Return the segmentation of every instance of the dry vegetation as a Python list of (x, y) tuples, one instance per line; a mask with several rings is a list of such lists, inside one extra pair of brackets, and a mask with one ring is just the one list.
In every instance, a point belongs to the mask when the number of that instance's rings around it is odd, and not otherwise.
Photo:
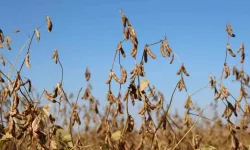
[[(2, 67), (10, 67), (8, 72), (0, 71), (1, 92), (0, 96), (1, 100), (1, 112), (0, 145), (1, 149), (43, 149), (47, 150), (54, 149), (101, 149), (105, 150), (109, 149), (132, 150), (154, 149), (165, 150), (190, 150), (194, 149), (207, 150), (222, 149), (245, 150), (249, 149), (250, 141), (248, 128), (250, 113), (250, 106), (247, 101), (248, 97), (247, 91), (249, 87), (249, 81), (250, 77), (244, 70), (245, 51), (243, 42), (239, 47), (236, 53), (230, 46), (230, 40), (236, 37), (231, 25), (227, 22), (226, 29), (228, 36), (228, 41), (225, 48), (225, 60), (222, 66), (222, 72), (220, 77), (209, 75), (208, 85), (191, 94), (188, 91), (188, 86), (185, 82), (191, 74), (188, 72), (188, 68), (181, 60), (171, 46), (166, 37), (152, 44), (146, 44), (142, 56), (138, 56), (137, 50), (139, 44), (135, 30), (127, 16), (120, 10), (123, 29), (123, 38), (118, 44), (116, 48), (113, 61), (106, 83), (108, 85), (107, 94), (107, 106), (104, 113), (99, 112), (99, 102), (91, 93), (92, 87), (90, 82), (91, 74), (88, 67), (85, 72), (85, 77), (87, 84), (87, 89), (79, 89), (77, 99), (73, 101), (73, 95), (67, 95), (64, 90), (63, 77), (63, 69), (57, 48), (53, 53), (52, 58), (61, 68), (62, 73), (61, 80), (55, 87), (53, 91), (44, 90), (39, 98), (33, 98), (32, 80), (22, 76), (22, 69), (32, 67), (29, 61), (30, 57), (30, 48), (34, 38), (40, 39), (40, 30), (42, 26), (47, 26), (48, 32), (52, 32), (53, 25), (50, 17), (46, 15), (46, 23), (35, 29), (32, 36), (29, 40), (26, 55), (23, 60), (20, 68), (16, 68), (16, 63), (19, 56), (23, 49), (21, 49), (15, 61), (13, 62), (1, 54)], [(171, 65), (173, 61), (178, 61), (180, 67), (176, 69), (179, 78), (170, 98), (165, 98), (161, 92), (156, 90), (146, 78), (146, 64), (157, 57), (151, 49), (153, 46), (158, 47), (161, 53), (161, 57), (168, 58)], [(192, 96), (203, 90), (210, 88), (214, 90), (214, 95), (211, 95), (215, 100), (208, 106), (202, 109), (192, 103)], [(180, 92), (186, 92), (187, 97), (184, 107), (187, 110), (183, 118), (178, 113), (170, 114), (170, 110), (174, 95)], [(130, 111), (135, 108), (129, 108), (129, 103), (141, 103), (142, 107), (138, 112), (142, 119), (138, 132), (134, 127), (135, 121)], [(238, 95), (233, 96), (228, 89), (223, 83), (229, 76), (233, 76), (237, 82), (241, 84)], [(11, 50), (11, 38), (8, 36), (4, 37), (4, 32), (0, 29), (0, 48)], [(125, 70), (121, 63), (120, 59), (126, 59), (126, 57), (130, 57), (134, 58), (134, 65), (133, 70)], [(202, 113), (208, 107), (212, 107), (216, 115), (212, 118), (205, 117)], [(127, 51), (123, 49), (123, 43), (130, 41), (133, 46), (129, 56)], [(220, 101), (225, 104), (223, 115), (217, 113), (217, 102)], [(120, 84), (119, 93), (112, 93), (112, 85), (115, 81)], [(120, 66), (120, 74), (114, 72), (114, 63), (118, 59)], [(240, 59), (239, 63), (231, 67), (229, 59)], [(82, 106), (78, 104), (81, 99), (90, 102)], [(56, 109), (52, 114), (49, 110), (52, 104)], [(240, 122), (235, 122), (232, 117), (240, 118)], [(126, 87), (126, 92), (122, 94), (120, 90)], [(40, 101), (46, 101), (47, 105), (41, 105)], [(129, 86), (123, 87), (126, 82)], [(14, 33), (21, 32), (17, 29)], [(14, 72), (15, 78), (11, 78)]]

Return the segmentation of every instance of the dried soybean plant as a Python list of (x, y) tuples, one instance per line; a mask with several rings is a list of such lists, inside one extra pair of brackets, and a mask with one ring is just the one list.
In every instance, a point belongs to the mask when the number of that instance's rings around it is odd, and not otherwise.
[[(39, 149), (43, 150), (58, 149), (104, 149), (138, 150), (149, 149), (153, 149), (157, 150), (166, 149), (170, 150), (193, 149), (227, 149), (244, 150), (248, 148), (250, 139), (247, 133), (250, 115), (250, 106), (247, 101), (250, 76), (244, 71), (245, 63), (245, 49), (243, 41), (236, 52), (229, 41), (236, 36), (232, 27), (229, 23), (225, 26), (228, 37), (226, 45), (226, 54), (222, 69), (222, 73), (218, 81), (212, 74), (209, 77), (209, 84), (199, 89), (193, 93), (189, 93), (185, 80), (190, 76), (187, 65), (178, 56), (176, 52), (165, 35), (163, 39), (154, 43), (145, 45), (142, 52), (140, 61), (137, 59), (139, 43), (135, 29), (126, 15), (120, 10), (123, 29), (123, 38), (116, 46), (114, 57), (106, 82), (108, 89), (106, 98), (108, 103), (104, 110), (103, 114), (99, 107), (99, 102), (92, 92), (91, 77), (91, 72), (87, 66), (84, 75), (86, 83), (86, 88), (80, 87), (75, 102), (73, 94), (67, 95), (64, 89), (64, 71), (62, 63), (60, 59), (58, 48), (53, 52), (52, 57), (55, 63), (60, 65), (61, 71), (61, 77), (59, 82), (55, 86), (51, 92), (44, 89), (39, 98), (34, 98), (33, 94), (34, 90), (30, 79), (23, 76), (22, 71), (25, 65), (27, 69), (32, 67), (32, 59), (31, 47), (33, 39), (35, 36), (38, 41), (42, 40), (40, 32), (43, 26), (47, 25), (47, 32), (52, 32), (53, 26), (51, 18), (47, 15), (45, 16), (46, 22), (42, 25), (34, 29), (32, 36), (19, 52), (13, 64), (2, 52), (0, 56), (2, 66), (6, 68), (9, 66), (9, 71), (7, 75), (4, 71), (0, 70), (0, 82), (1, 86), (0, 91), (1, 105), (0, 119), (1, 123), (0, 130), (0, 149)], [(158, 46), (160, 54), (164, 60), (166, 57), (171, 65), (177, 60), (180, 67), (176, 70), (176, 74), (179, 78), (173, 91), (169, 98), (165, 97), (161, 91), (147, 79), (146, 68), (147, 63), (154, 60), (159, 59), (154, 48)], [(206, 88), (210, 88), (215, 91), (213, 96), (215, 103), (201, 109), (198, 105), (193, 103), (193, 96)], [(178, 92), (186, 92), (186, 100), (184, 104), (185, 113), (182, 118), (178, 112), (172, 114), (170, 111), (174, 96)], [(232, 77), (235, 76), (235, 80), (240, 84), (239, 95), (236, 99), (229, 90), (224, 81)], [(15, 39), (9, 35), (5, 36), (3, 31), (0, 28), (0, 48), (10, 50)], [(136, 117), (132, 112), (137, 104), (142, 104), (142, 107), (137, 112), (141, 117), (141, 121), (139, 125), (139, 130), (135, 130)], [(129, 57), (134, 58), (134, 65), (132, 70), (126, 70), (121, 60)], [(16, 64), (20, 54), (27, 47), (27, 51), (20, 68), (16, 68)], [(209, 118), (203, 115), (203, 111), (210, 106), (215, 113), (214, 118)], [(217, 102), (221, 102), (226, 106), (223, 114), (219, 115), (217, 111)], [(133, 44), (129, 55), (127, 56), (124, 44), (129, 41)], [(114, 64), (117, 58), (119, 62), (120, 76), (114, 70)], [(234, 65), (230, 64), (229, 59), (237, 59), (240, 54), (240, 62)], [(114, 82), (119, 83), (119, 88), (118, 93), (114, 93)], [(49, 104), (39, 106), (44, 97)], [(54, 107), (54, 113), (49, 112), (52, 104)], [(21, 31), (16, 29), (11, 33), (17, 33)], [(122, 96), (122, 89), (125, 85), (125, 92)], [(12, 80), (12, 72), (17, 73)], [(241, 121), (237, 124), (233, 117)], [(129, 103), (131, 103), (133, 108), (129, 108)], [(197, 117), (194, 121), (192, 117)], [(80, 103), (80, 99), (84, 100)]]

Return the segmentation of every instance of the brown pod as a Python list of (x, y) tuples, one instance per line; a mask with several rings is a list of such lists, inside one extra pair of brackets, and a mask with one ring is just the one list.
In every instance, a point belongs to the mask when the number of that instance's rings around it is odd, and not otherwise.
[(38, 29), (36, 27), (35, 32), (38, 42), (40, 39), (40, 33)]
[(123, 65), (120, 65), (121, 73), (122, 77), (121, 77), (123, 85), (126, 81), (127, 79), (127, 74), (126, 70), (121, 66)]
[(2, 30), (0, 28), (0, 43), (3, 43), (4, 41), (4, 35)]
[(112, 78), (114, 78), (116, 82), (120, 83), (121, 85), (122, 83), (122, 81), (118, 78), (114, 72), (112, 72)]
[(230, 70), (229, 66), (225, 63), (224, 65), (224, 69), (225, 75), (224, 73), (224, 78), (227, 78), (230, 74)]
[(145, 64), (146, 62), (147, 64), (148, 59), (147, 52), (144, 48), (143, 56)]
[(236, 56), (233, 52), (233, 51), (228, 43), (227, 43), (226, 47), (232, 57), (236, 57)]
[(6, 42), (6, 48), (7, 46), (8, 50), (11, 50), (10, 44), (12, 41), (10, 37), (8, 35), (6, 38), (5, 44)]
[(235, 34), (231, 33), (233, 32), (233, 30), (232, 26), (228, 23), (226, 26), (226, 31), (228, 34), (229, 35), (232, 37), (235, 37)]
[(137, 53), (137, 45), (133, 44), (132, 50), (130, 54), (131, 54), (132, 57), (135, 57)]
[(56, 49), (53, 54), (52, 56), (52, 60), (53, 58), (54, 60), (57, 65), (58, 61), (58, 49)]
[(19, 98), (17, 93), (15, 91), (14, 96), (12, 108), (14, 110), (15, 108), (16, 110), (19, 104)]
[(165, 53), (163, 42), (160, 44), (160, 50), (163, 57), (166, 57), (167, 55), (166, 51)]
[(128, 40), (130, 38), (129, 29), (127, 27), (124, 33), (124, 39)]
[(132, 116), (130, 114), (128, 117), (128, 125), (127, 130), (128, 132), (132, 132), (134, 127), (134, 120)]
[(0, 55), (1, 62), (3, 66), (5, 66), (5, 62), (3, 57), (4, 56)]
[(109, 74), (108, 79), (106, 82), (106, 84), (110, 84), (110, 83), (112, 79), (112, 70)]
[(46, 16), (47, 26), (48, 32), (51, 32), (53, 27), (52, 21), (51, 20), (49, 16), (47, 14)]
[(31, 67), (29, 59), (30, 57), (29, 58), (29, 53), (27, 53), (25, 59), (25, 63), (27, 68), (30, 68)]
[(125, 101), (128, 100), (128, 95), (129, 97), (130, 91), (129, 93), (130, 89), (128, 87), (127, 89), (124, 96), (123, 100)]
[(170, 61), (170, 63), (171, 65), (174, 60), (174, 55), (173, 53)]
[(156, 59), (156, 56), (151, 50), (148, 46), (145, 46), (145, 49), (147, 53), (152, 57), (150, 58)]

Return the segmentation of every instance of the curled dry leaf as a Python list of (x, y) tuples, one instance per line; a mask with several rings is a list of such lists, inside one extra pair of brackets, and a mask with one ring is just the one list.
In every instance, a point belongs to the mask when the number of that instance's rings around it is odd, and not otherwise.
[(29, 57), (30, 59), (29, 53), (29, 51), (26, 55), (25, 60), (26, 67), (29, 68), (31, 67)]
[(46, 19), (48, 32), (51, 32), (53, 27), (53, 25), (51, 20), (49, 16), (47, 15), (46, 14)]
[(144, 91), (148, 86), (150, 82), (149, 80), (145, 79), (141, 81), (140, 86), (140, 91)]
[(38, 42), (40, 39), (40, 33), (38, 29), (36, 27), (35, 32)]

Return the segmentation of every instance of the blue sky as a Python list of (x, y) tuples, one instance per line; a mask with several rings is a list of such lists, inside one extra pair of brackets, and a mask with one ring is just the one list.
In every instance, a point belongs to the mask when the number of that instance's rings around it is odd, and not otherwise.
[[(250, 55), (248, 49), (250, 42), (249, 34), (250, 32), (250, 1), (244, 0), (240, 1), (226, 0), (214, 1), (200, 1), (196, 0), (188, 1), (164, 1), (142, 0), (134, 1), (130, 0), (124, 1), (97, 1), (93, 0), (89, 1), (82, 0), (74, 1), (45, 0), (41, 1), (25, 1), (19, 2), (11, 0), (1, 2), (1, 22), (0, 27), (6, 35), (10, 35), (12, 39), (12, 51), (1, 50), (10, 60), (14, 60), (18, 52), (22, 46), (32, 34), (33, 30), (45, 22), (45, 14), (49, 15), (53, 23), (53, 29), (51, 33), (48, 33), (46, 27), (40, 28), (41, 36), (41, 41), (34, 40), (31, 49), (30, 59), (31, 65), (31, 69), (24, 68), (23, 72), (25, 76), (32, 78), (33, 85), (41, 92), (44, 88), (51, 90), (60, 80), (61, 75), (59, 65), (55, 65), (51, 57), (55, 49), (58, 48), (60, 58), (64, 67), (65, 74), (64, 79), (64, 84), (66, 91), (77, 93), (80, 87), (86, 88), (86, 83), (84, 77), (85, 68), (88, 67), (92, 73), (91, 82), (93, 86), (93, 94), (100, 102), (102, 106), (106, 105), (106, 101), (107, 85), (105, 84), (111, 65), (115, 49), (119, 41), (123, 39), (122, 31), (121, 16), (119, 12), (120, 7), (129, 19), (137, 34), (139, 43), (138, 57), (141, 57), (144, 45), (156, 42), (163, 38), (165, 34), (168, 38), (170, 46), (174, 49), (184, 63), (191, 76), (185, 79), (190, 94), (198, 89), (208, 84), (208, 79), (210, 72), (219, 77), (223, 64), (227, 39), (227, 35), (225, 31), (225, 26), (228, 20), (235, 30), (236, 38), (231, 40), (231, 47), (235, 50), (239, 48), (240, 43), (244, 41), (246, 50), (246, 56)], [(153, 60), (149, 57), (149, 62), (144, 66), (147, 73), (147, 79), (163, 93), (166, 99), (165, 104), (168, 102), (175, 85), (179, 78), (176, 74), (180, 64), (176, 59), (172, 65), (169, 65), (169, 60), (162, 58), (159, 49), (159, 45), (156, 45), (151, 48), (157, 56), (157, 60)], [(213, 101), (213, 90), (207, 89), (193, 97), (193, 101), (203, 107)], [(129, 54), (132, 47), (129, 41), (123, 44), (128, 58), (120, 60), (128, 72), (133, 68), (133, 60)], [(177, 107), (183, 115), (184, 111), (183, 106), (187, 95), (183, 92), (178, 92), (175, 97), (173, 102), (172, 111)], [(236, 90), (238, 86), (227, 81), (225, 85), (233, 85), (228, 88), (238, 96)], [(230, 66), (240, 61), (239, 54), (235, 60), (228, 56)], [(22, 31), (17, 34), (10, 34), (15, 29), (19, 29)], [(115, 66), (115, 71), (119, 73), (119, 66), (117, 60)], [(139, 111), (137, 107), (130, 108), (132, 112)], [(114, 92), (117, 92), (118, 85), (114, 85)], [(248, 65), (250, 61), (247, 56), (245, 63)], [(21, 58), (18, 65), (18, 67), (21, 63)], [(26, 53), (22, 53), (23, 58)], [(230, 76), (229, 80), (234, 79)], [(249, 71), (247, 67), (245, 71)], [(126, 89), (125, 85), (122, 89)]]

